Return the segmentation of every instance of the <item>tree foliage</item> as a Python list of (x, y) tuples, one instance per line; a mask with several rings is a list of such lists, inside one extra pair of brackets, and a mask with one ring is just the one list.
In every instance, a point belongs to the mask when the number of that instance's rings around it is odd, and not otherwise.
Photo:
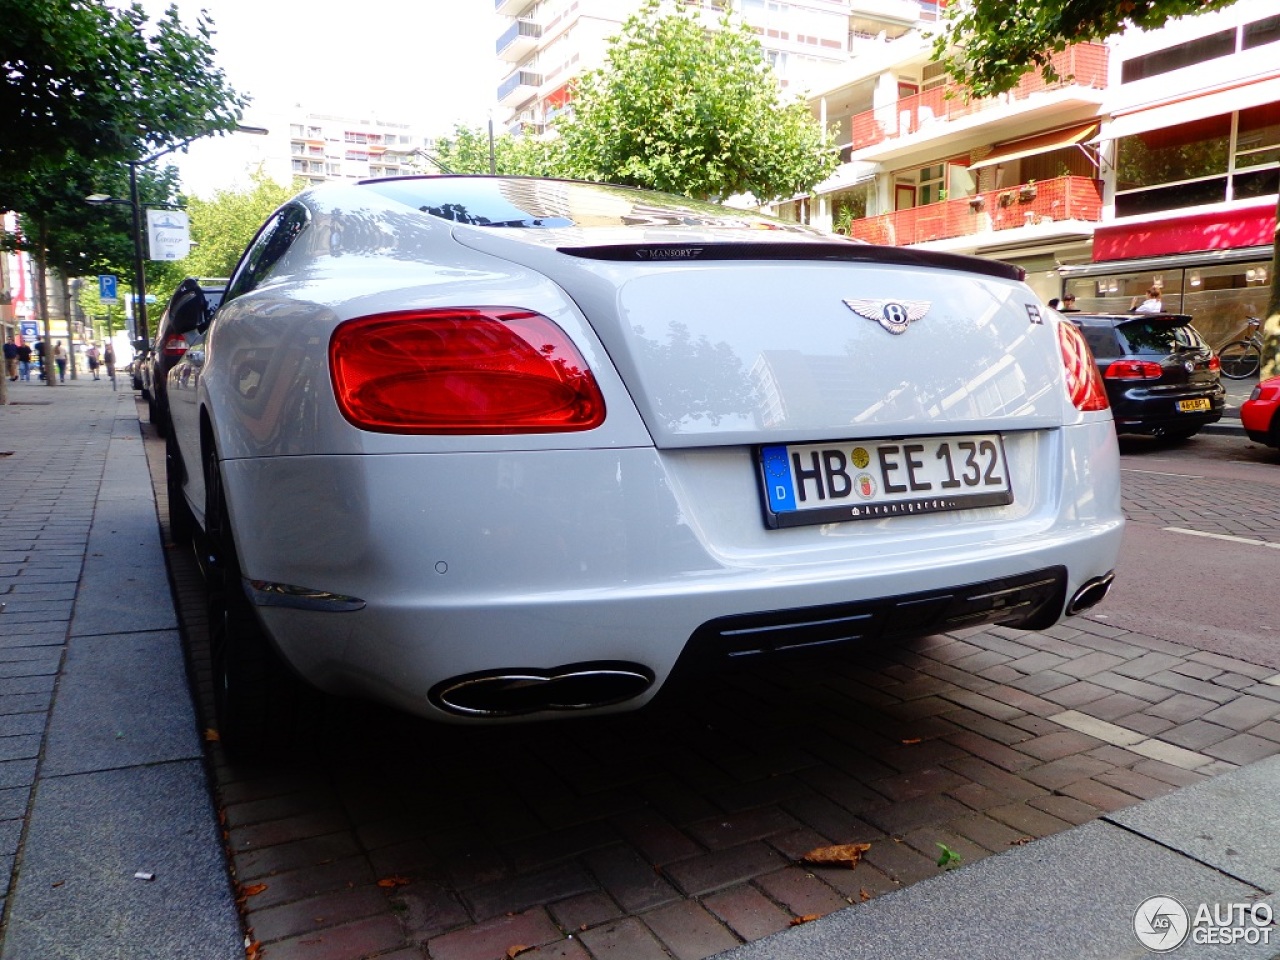
[(557, 121), (564, 173), (572, 176), (652, 188), (699, 198), (723, 199), (734, 194), (751, 194), (763, 201), (804, 193), (835, 170), (838, 158), (824, 144), (824, 133), (801, 98), (783, 101), (760, 44), (748, 27), (726, 10), (715, 29), (704, 26), (697, 8), (680, 7), (665, 16), (658, 0), (650, 0), (624, 24), (621, 34), (610, 41), (605, 66), (582, 76), (573, 88), (571, 109)]
[[(530, 176), (565, 176), (560, 141), (529, 136), (516, 137), (505, 133), (495, 137), (493, 141), (493, 170), (499, 175)], [(457, 124), (452, 136), (437, 139), (434, 153), (425, 158), (443, 173), (466, 174), (487, 174), (491, 172), (489, 132), (481, 127), (468, 127)]]
[(1050, 62), (1052, 55), (1075, 43), (1104, 40), (1129, 28), (1156, 29), (1175, 17), (1204, 13), (1230, 6), (1236, 0), (1037, 0), (1033, 2), (1013, 2), (1009, 0), (968, 0), (945, 7), (944, 28), (934, 39), (934, 55), (945, 63), (949, 74), (976, 97), (990, 97), (1012, 89), (1024, 74), (1038, 69), (1048, 81), (1059, 79)]
[[(0, 0), (0, 69), (0, 111), (6, 130), (4, 149), (0, 153), (0, 184), (24, 175), (54, 175), (71, 155), (90, 161), (135, 159), (198, 136), (233, 129), (247, 101), (229, 86), (223, 72), (213, 64), (212, 23), (202, 14), (191, 31), (184, 27), (173, 5), (150, 27), (140, 4), (109, 5), (103, 0)], [(15, 206), (0, 191), (0, 208)]]

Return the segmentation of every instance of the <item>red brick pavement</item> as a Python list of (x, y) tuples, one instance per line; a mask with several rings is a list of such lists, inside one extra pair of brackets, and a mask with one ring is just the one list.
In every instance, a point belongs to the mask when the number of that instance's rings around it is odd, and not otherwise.
[[(939, 873), (940, 843), (968, 863), (1280, 751), (1280, 678), (1271, 670), (1079, 618), (1038, 634), (994, 628), (921, 640), (890, 649), (715, 678), (632, 716), (489, 729), (440, 727), (364, 705), (333, 710), (290, 758), (267, 767), (230, 766), (214, 743), (210, 755), (234, 878), (241, 886), (244, 921), (265, 960), (423, 960), (501, 960), (505, 957), (696, 960)], [(170, 566), (201, 705), (209, 714), (202, 584), (187, 551), (169, 548)], [(854, 842), (871, 844), (857, 868), (809, 868), (797, 861), (814, 846)], [(1236, 518), (1204, 518), (1179, 501), (1180, 521), (1239, 532)], [(162, 446), (152, 438), (147, 447), (164, 517)], [(1184, 497), (1158, 484), (1138, 514)]]

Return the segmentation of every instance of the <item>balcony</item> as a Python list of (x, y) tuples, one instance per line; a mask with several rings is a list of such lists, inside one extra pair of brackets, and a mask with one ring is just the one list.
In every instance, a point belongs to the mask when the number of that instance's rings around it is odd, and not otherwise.
[(877, 20), (892, 21), (910, 25), (921, 20), (921, 4), (915, 0), (853, 0), (850, 4), (850, 13), (855, 17), (865, 17)]
[(1102, 207), (1102, 181), (1083, 177), (1068, 176), (974, 195), (852, 221), (850, 236), (880, 245), (903, 246), (1063, 221), (1100, 222)]
[(533, 5), (534, 0), (495, 0), (495, 12), (500, 15), (504, 16), (515, 17), (522, 13), (527, 9)]
[(535, 49), (542, 34), (542, 25), (530, 20), (520, 19), (514, 22), (496, 42), (496, 51), (499, 58), (508, 62), (519, 62), (524, 59)]
[(497, 90), (497, 101), (505, 106), (515, 106), (535, 95), (542, 82), (541, 74), (526, 70), (516, 70), (501, 83)]
[(1002, 96), (978, 100), (966, 99), (962, 88), (952, 85), (935, 88), (913, 96), (900, 99), (894, 104), (856, 114), (852, 119), (850, 149), (853, 153), (895, 139), (918, 133), (932, 125), (957, 120), (1001, 108), (1049, 91), (1072, 87), (1101, 91), (1106, 89), (1108, 52), (1103, 44), (1080, 44), (1053, 56), (1053, 66), (1064, 79), (1048, 85), (1037, 71), (1024, 75), (1017, 87)]

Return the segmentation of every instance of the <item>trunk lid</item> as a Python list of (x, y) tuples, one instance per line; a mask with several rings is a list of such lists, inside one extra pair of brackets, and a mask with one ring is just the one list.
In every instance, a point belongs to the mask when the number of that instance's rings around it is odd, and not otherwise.
[(472, 248), (535, 268), (552, 278), (574, 299), (603, 343), (659, 448), (1046, 428), (1063, 422), (1065, 400), (1060, 353), (1052, 323), (1014, 267), (988, 261), (842, 243), (742, 243), (696, 242), (587, 247), (574, 244), (565, 231), (459, 230), (455, 238)]

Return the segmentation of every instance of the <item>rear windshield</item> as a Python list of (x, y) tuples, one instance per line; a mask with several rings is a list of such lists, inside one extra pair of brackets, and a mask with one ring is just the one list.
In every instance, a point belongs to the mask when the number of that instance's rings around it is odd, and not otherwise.
[(771, 218), (676, 196), (609, 185), (538, 179), (448, 176), (444, 177), (392, 178), (362, 182), (363, 187), (434, 216), (472, 226), (518, 228), (610, 227), (667, 225), (706, 226), (797, 230), (808, 233), (808, 229)]
[(1154, 322), (1139, 319), (1123, 323), (1116, 327), (1116, 332), (1127, 354), (1166, 356), (1187, 349), (1204, 349), (1206, 344), (1195, 329), (1187, 323)]

